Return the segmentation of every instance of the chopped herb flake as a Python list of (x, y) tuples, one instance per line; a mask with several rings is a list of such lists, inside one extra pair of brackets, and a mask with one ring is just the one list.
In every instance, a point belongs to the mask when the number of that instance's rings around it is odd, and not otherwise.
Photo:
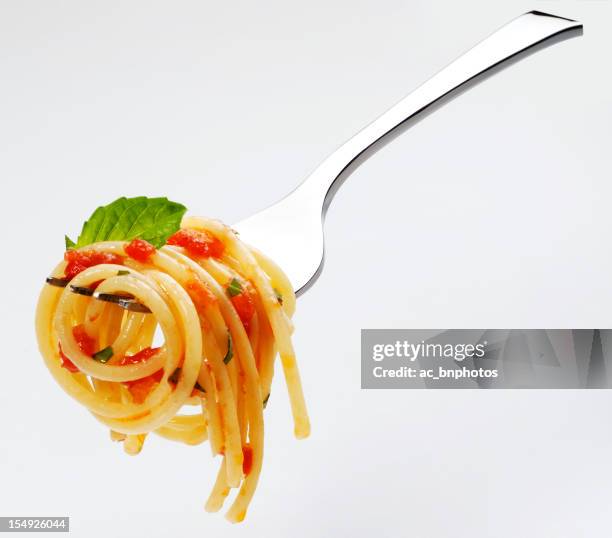
[(268, 393), (268, 394), (263, 401), (263, 408), (265, 409), (269, 400), (270, 396), (270, 393)]
[(108, 346), (93, 354), (92, 358), (102, 363), (106, 363), (113, 355), (113, 350), (111, 346)]
[(233, 297), (242, 293), (243, 289), (241, 283), (235, 278), (233, 278), (229, 284), (227, 288), (227, 292), (230, 297)]
[(130, 273), (130, 271), (126, 270), (119, 270), (117, 273), (118, 276), (122, 276), (129, 275)]
[(281, 306), (283, 303), (283, 298), (282, 294), (277, 288), (273, 288), (275, 294), (278, 302)]
[[(168, 380), (175, 385), (178, 384), (179, 379), (181, 371), (181, 367), (177, 367), (173, 373), (169, 376)], [(194, 388), (200, 391), (205, 393), (206, 392), (204, 388), (200, 386), (198, 382), (196, 381)]]
[(199, 391), (206, 393), (206, 390), (196, 381), (194, 388)]
[(178, 383), (179, 375), (180, 377), (181, 368), (179, 367), (180, 368), (176, 368), (174, 372), (169, 376), (168, 380), (174, 384), (176, 384)]
[(232, 342), (231, 333), (228, 333), (228, 347), (227, 352), (223, 360), (223, 361), (226, 365), (230, 362), (233, 357), (233, 344)]

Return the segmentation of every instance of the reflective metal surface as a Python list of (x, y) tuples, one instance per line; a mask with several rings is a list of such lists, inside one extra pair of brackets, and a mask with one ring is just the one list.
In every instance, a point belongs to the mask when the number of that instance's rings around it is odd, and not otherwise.
[(71, 292), (76, 294), (94, 298), (95, 299), (116, 304), (122, 308), (128, 310), (141, 313), (151, 313), (151, 310), (145, 305), (135, 300), (134, 296), (130, 294), (98, 293), (93, 288), (71, 285), (69, 278), (47, 277), (45, 282), (49, 285), (64, 288), (68, 286)]
[(357, 134), (326, 159), (298, 188), (276, 204), (234, 225), (243, 240), (263, 251), (279, 264), (289, 277), (298, 294), (303, 293), (316, 279), (322, 268), (324, 255), (323, 221), (326, 209), (340, 184), (356, 167), (386, 143), (438, 107), (479, 81), (518, 60), (549, 45), (582, 34), (582, 25), (576, 21), (534, 11), (524, 14), (501, 28), (434, 76)]

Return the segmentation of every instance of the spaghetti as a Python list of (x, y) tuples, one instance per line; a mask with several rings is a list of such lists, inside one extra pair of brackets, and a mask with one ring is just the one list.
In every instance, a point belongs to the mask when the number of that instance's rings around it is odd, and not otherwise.
[[(217, 221), (192, 217), (183, 219), (180, 229), (158, 250), (144, 240), (95, 242), (79, 249), (68, 250), (63, 261), (57, 266), (48, 282), (64, 282), (64, 289), (47, 284), (42, 291), (37, 308), (36, 327), (39, 345), (47, 367), (61, 387), (110, 429), (111, 439), (122, 442), (126, 453), (137, 454), (151, 431), (167, 439), (193, 445), (208, 440), (213, 454), (223, 456), (217, 478), (205, 507), (207, 511), (219, 511), (232, 488), (240, 488), (226, 516), (232, 523), (242, 521), (255, 491), (262, 466), (264, 442), (263, 411), (269, 397), (276, 355), (280, 356), (289, 394), (296, 438), (308, 437), (310, 428), (291, 338), (295, 296), (287, 277), (269, 258), (241, 242), (234, 231)], [(179, 414), (183, 405), (198, 405), (196, 414)], [(163, 344), (153, 347), (157, 335), (163, 336)], [(140, 307), (126, 310), (123, 301)], [(112, 302), (97, 299), (105, 298), (120, 298)]]

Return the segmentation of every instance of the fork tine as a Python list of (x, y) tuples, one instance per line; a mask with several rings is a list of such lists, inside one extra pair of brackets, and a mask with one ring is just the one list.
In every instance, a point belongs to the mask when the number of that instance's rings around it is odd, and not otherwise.
[[(91, 288), (80, 286), (70, 285), (70, 291), (77, 294), (90, 297), (94, 299), (112, 303), (117, 305), (124, 309), (135, 312), (144, 313), (151, 313), (151, 310), (145, 305), (135, 300), (133, 296), (126, 294), (122, 295), (109, 293), (100, 293)], [(56, 287), (67, 287), (70, 281), (69, 279), (54, 277), (46, 277), (46, 283)]]
[(107, 293), (93, 292), (93, 298), (104, 301), (116, 304), (122, 308), (135, 312), (146, 313), (151, 313), (151, 310), (145, 305), (135, 300), (132, 295), (122, 295)]

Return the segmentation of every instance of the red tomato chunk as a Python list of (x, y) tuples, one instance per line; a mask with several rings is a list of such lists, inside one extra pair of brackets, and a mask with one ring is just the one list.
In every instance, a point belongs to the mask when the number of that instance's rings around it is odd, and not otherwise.
[(69, 358), (64, 354), (60, 343), (59, 346), (59, 352), (61, 360), (61, 367), (65, 368), (66, 369), (71, 373), (75, 373), (79, 372), (79, 370)]
[(223, 254), (224, 246), (222, 242), (211, 234), (203, 230), (185, 229), (181, 229), (174, 234), (168, 239), (167, 244), (185, 248), (189, 254), (195, 257), (210, 257), (219, 258)]
[(122, 265), (124, 261), (122, 257), (113, 253), (93, 251), (67, 250), (64, 255), (64, 258), (67, 263), (64, 273), (66, 278), (72, 279), (81, 272), (90, 267), (102, 264), (117, 264)]
[(144, 240), (136, 238), (132, 240), (129, 244), (125, 246), (124, 250), (130, 257), (137, 261), (142, 263), (146, 263), (152, 255), (156, 252), (156, 248), (148, 242)]
[[(85, 355), (92, 356), (96, 351), (96, 341), (86, 333), (84, 326), (81, 324), (73, 327), (73, 335), (80, 349)], [(72, 373), (80, 372), (74, 363), (63, 353), (60, 343), (59, 345), (59, 352), (61, 360), (61, 366), (65, 368)]]

